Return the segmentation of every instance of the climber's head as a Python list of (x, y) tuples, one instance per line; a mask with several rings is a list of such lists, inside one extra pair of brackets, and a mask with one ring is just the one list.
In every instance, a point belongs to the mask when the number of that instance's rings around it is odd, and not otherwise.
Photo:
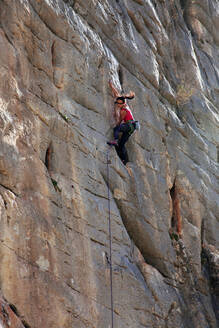
[(120, 105), (122, 105), (126, 102), (125, 97), (121, 96), (119, 97), (117, 97), (115, 103), (115, 104)]
[(126, 103), (126, 99), (133, 99), (135, 96), (134, 92), (130, 92), (130, 93), (123, 96), (120, 96), (116, 98), (115, 104), (119, 105), (119, 106), (124, 104)]

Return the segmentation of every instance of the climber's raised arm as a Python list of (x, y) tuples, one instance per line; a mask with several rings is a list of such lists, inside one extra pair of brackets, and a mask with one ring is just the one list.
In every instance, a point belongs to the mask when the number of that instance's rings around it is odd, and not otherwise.
[(109, 85), (112, 91), (114, 97), (116, 98), (120, 96), (121, 96), (121, 95), (117, 89), (116, 89), (111, 80), (109, 81)]

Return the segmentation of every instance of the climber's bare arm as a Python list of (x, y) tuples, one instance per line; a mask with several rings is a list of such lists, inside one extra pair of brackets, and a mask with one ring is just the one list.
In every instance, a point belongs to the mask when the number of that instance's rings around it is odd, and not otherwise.
[(111, 80), (109, 81), (109, 85), (112, 91), (114, 97), (116, 98), (122, 95), (120, 95), (120, 94), (113, 84)]
[(124, 111), (120, 111), (120, 116), (118, 121), (117, 124), (120, 125), (124, 119), (126, 115), (126, 112)]

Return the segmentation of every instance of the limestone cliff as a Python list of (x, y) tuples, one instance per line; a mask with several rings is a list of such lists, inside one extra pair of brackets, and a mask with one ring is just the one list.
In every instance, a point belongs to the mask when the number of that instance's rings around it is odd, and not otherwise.
[(131, 137), (128, 146), (133, 174), (131, 178), (113, 148), (110, 152), (110, 201), (111, 205), (114, 324), (114, 328), (216, 328), (219, 318), (218, 310), (219, 278), (219, 186), (218, 182), (219, 170), (219, 4), (217, 0), (0, 0), (0, 209), (1, 213), (0, 246), (0, 327), (25, 328), (102, 328), (111, 327), (108, 214), (107, 149), (106, 141), (112, 137), (113, 117), (113, 99), (108, 83), (110, 78), (118, 89), (125, 92), (132, 90), (136, 93), (135, 99), (130, 102), (135, 118), (141, 122), (141, 130)]

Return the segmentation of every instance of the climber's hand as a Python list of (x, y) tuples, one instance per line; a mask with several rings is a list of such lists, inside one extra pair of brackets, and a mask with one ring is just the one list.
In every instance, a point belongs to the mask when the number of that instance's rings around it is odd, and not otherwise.
[(135, 97), (135, 93), (132, 91), (130, 91), (129, 96), (131, 97)]

